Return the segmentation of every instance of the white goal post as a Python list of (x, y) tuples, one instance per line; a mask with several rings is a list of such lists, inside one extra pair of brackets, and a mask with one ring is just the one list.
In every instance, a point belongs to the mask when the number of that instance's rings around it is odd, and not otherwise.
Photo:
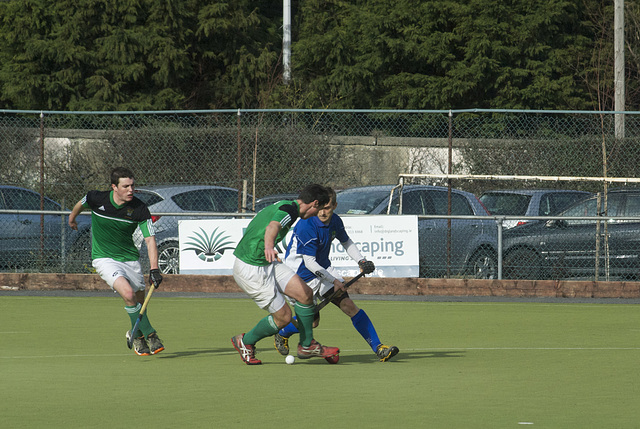
[(610, 183), (640, 183), (640, 178), (608, 177), (595, 177), (573, 176), (540, 176), (518, 175), (486, 175), (464, 174), (399, 174), (399, 184), (403, 186), (405, 178), (443, 179), (485, 180), (501, 180), (524, 181), (546, 181), (550, 182), (569, 181), (607, 182)]

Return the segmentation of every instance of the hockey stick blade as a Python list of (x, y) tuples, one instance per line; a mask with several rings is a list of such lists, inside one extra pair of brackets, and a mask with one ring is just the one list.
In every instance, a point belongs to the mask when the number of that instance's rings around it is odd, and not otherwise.
[[(331, 294), (323, 299), (320, 303), (316, 305), (315, 312), (316, 314), (323, 308), (330, 303), (337, 294), (337, 293), (333, 288)], [(365, 275), (364, 272), (360, 272), (360, 273), (347, 282), (344, 286), (344, 290), (345, 290), (354, 283), (358, 280)]]
[(142, 318), (146, 310), (147, 306), (152, 294), (156, 287), (155, 282), (153, 282), (145, 299), (141, 309), (138, 317), (127, 339), (127, 345), (129, 349), (132, 349), (134, 338), (137, 331)]

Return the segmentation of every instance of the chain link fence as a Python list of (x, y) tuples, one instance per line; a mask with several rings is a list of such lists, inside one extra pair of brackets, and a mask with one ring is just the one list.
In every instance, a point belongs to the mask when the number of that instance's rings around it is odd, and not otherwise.
[[(307, 184), (314, 182), (330, 185), (339, 190), (364, 186), (396, 184), (401, 174), (428, 174), (491, 175), (497, 178), (486, 180), (410, 177), (405, 184), (449, 186), (477, 197), (494, 190), (562, 190), (601, 193), (625, 184), (582, 180), (586, 177), (637, 178), (640, 165), (640, 112), (626, 112), (624, 116), (610, 112), (471, 110), (445, 111), (247, 110), (144, 112), (41, 112), (0, 110), (1, 185), (0, 190), (0, 271), (90, 272), (90, 227), (87, 215), (78, 232), (69, 229), (59, 211), (66, 212), (90, 189), (108, 189), (110, 169), (122, 165), (134, 170), (141, 198), (168, 224), (161, 228), (171, 240), (179, 219), (202, 216), (230, 216), (230, 212), (249, 214), (280, 195), (294, 195)], [(523, 276), (514, 258), (501, 253), (510, 238), (507, 227), (503, 243), (501, 229), (503, 220), (518, 220), (525, 216), (551, 216), (559, 210), (549, 198), (546, 211), (522, 213), (523, 202), (497, 211), (486, 228), (492, 238), (482, 253), (466, 254), (457, 238), (458, 221), (473, 222), (488, 213), (476, 213), (472, 207), (461, 208), (463, 215), (442, 204), (442, 197), (406, 198), (402, 211), (422, 215), (421, 221), (435, 222), (428, 216), (439, 216), (445, 225), (448, 247), (437, 254), (421, 235), (421, 273), (426, 276)], [(611, 264), (613, 242), (597, 243), (608, 227), (592, 218), (591, 238), (580, 245), (594, 256), (586, 264)], [(640, 247), (632, 243), (637, 232), (627, 231), (625, 250), (618, 258), (627, 267), (625, 275), (634, 274)], [(500, 180), (503, 175), (575, 177), (575, 181)], [(543, 276), (557, 278), (571, 275), (566, 269), (555, 269), (544, 250), (537, 250), (535, 255), (552, 266)], [(175, 248), (168, 247), (163, 255), (165, 272), (177, 272)], [(629, 227), (640, 224), (623, 201), (619, 216), (632, 216), (618, 221)], [(613, 215), (605, 197), (593, 211), (592, 216)], [(566, 262), (573, 246), (568, 240), (560, 258)], [(587, 270), (579, 276), (594, 278), (599, 272)], [(609, 248), (601, 255), (594, 247)], [(525, 274), (543, 277), (542, 271)], [(559, 222), (557, 229), (571, 230)]]

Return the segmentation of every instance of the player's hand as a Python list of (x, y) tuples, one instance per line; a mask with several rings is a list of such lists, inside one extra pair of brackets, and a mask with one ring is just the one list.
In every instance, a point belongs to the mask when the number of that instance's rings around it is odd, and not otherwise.
[(153, 284), (155, 285), (156, 289), (158, 288), (161, 283), (163, 279), (163, 278), (159, 269), (151, 269), (150, 272), (149, 276), (152, 283)]
[(74, 218), (74, 220), (69, 219), (69, 221), (68, 223), (71, 228), (71, 229), (76, 230), (78, 229), (77, 223)]
[(344, 291), (344, 283), (337, 279), (335, 279), (333, 283), (334, 287), (334, 291), (340, 294)]
[(274, 248), (268, 249), (270, 248), (265, 248), (265, 256), (266, 260), (270, 263), (277, 261), (277, 262), (281, 262), (280, 257), (279, 259), (278, 253)]
[(364, 274), (368, 274), (372, 273), (375, 269), (375, 264), (371, 261), (367, 261), (366, 259), (362, 259), (362, 260), (358, 262), (358, 264), (361, 270)]

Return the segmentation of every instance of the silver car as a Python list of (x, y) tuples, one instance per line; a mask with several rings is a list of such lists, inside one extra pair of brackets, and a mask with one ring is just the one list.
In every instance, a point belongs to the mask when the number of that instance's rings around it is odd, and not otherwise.
[[(435, 277), (463, 275), (490, 279), (497, 278), (497, 225), (493, 219), (451, 219), (451, 245), (448, 253), (448, 218), (419, 218), (418, 222), (420, 277)], [(395, 191), (390, 205), (389, 201), (393, 185), (383, 185), (344, 189), (337, 193), (337, 214), (399, 214), (399, 191)], [(444, 187), (421, 185), (407, 185), (402, 188), (403, 201), (402, 214), (425, 215), (448, 215), (448, 190)], [(451, 196), (451, 215), (470, 216), (488, 216), (488, 213), (474, 194), (453, 188)]]
[[(178, 213), (190, 212), (233, 213), (238, 212), (238, 199), (239, 191), (233, 188), (208, 185), (178, 186), (165, 186), (143, 187), (137, 189), (135, 196), (147, 204), (152, 215), (159, 255), (159, 269), (166, 274), (179, 274), (179, 249), (178, 220), (203, 218), (191, 216), (159, 216), (155, 213)], [(138, 229), (134, 235), (134, 239), (141, 252), (141, 262), (144, 268), (148, 268), (148, 257), (142, 234)], [(251, 196), (247, 196), (247, 201), (251, 200)], [(220, 218), (225, 216), (210, 216)]]

